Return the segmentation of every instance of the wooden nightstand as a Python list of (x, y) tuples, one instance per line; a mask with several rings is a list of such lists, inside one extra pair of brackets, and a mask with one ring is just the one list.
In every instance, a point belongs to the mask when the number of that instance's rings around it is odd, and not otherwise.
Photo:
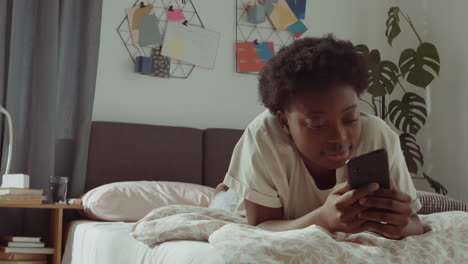
[(61, 264), (62, 246), (62, 236), (63, 214), (63, 209), (83, 209), (82, 205), (51, 204), (0, 204), (0, 208), (27, 208), (46, 209), (50, 210), (50, 226), (49, 237), (51, 245), (46, 245), (54, 248), (54, 253), (48, 261), (54, 264)]

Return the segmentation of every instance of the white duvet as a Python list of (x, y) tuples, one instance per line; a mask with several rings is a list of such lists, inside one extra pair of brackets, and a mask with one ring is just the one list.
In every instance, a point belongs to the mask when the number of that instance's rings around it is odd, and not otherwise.
[(468, 213), (455, 211), (428, 215), (419, 215), (424, 227), (430, 227), (430, 231), (418, 236), (411, 236), (401, 240), (392, 240), (367, 232), (357, 234), (331, 233), (315, 225), (303, 229), (281, 232), (272, 232), (245, 224), (245, 219), (226, 211), (200, 207), (177, 205), (172, 205), (153, 210), (145, 217), (132, 226), (132, 236), (151, 247), (156, 246), (164, 242), (178, 240), (193, 240), (208, 241), (224, 259), (226, 263), (468, 263)]

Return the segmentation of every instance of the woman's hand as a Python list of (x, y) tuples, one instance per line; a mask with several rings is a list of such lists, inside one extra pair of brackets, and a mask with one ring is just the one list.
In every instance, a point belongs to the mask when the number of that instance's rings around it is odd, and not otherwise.
[(337, 189), (328, 196), (326, 202), (317, 210), (320, 210), (321, 226), (332, 232), (337, 232), (358, 233), (367, 230), (367, 226), (365, 224), (367, 220), (356, 217), (369, 207), (362, 205), (357, 201), (379, 189), (378, 184), (374, 183), (353, 190), (352, 191), (347, 183), (342, 183)]
[(416, 235), (424, 233), (423, 227), (419, 219), (415, 213), (414, 215), (410, 206), (411, 202), (411, 196), (397, 190), (393, 181), (390, 189), (380, 189), (367, 197), (364, 197), (359, 200), (360, 205), (367, 207), (368, 209), (359, 214), (358, 217), (362, 221), (368, 221), (366, 224), (368, 230), (382, 235), (389, 238), (396, 239), (401, 239), (410, 235)]

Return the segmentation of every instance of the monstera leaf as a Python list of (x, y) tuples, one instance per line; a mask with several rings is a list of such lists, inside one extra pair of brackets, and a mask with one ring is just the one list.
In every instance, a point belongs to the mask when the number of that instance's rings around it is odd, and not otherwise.
[[(410, 134), (404, 133), (400, 135), (400, 143), (407, 166), (410, 173), (417, 174), (418, 170), (419, 167), (423, 166), (424, 162), (423, 155), (420, 150), (420, 148), (416, 141), (415, 137)], [(421, 166), (418, 166), (418, 162), (419, 164)]]
[(407, 92), (403, 97), (401, 101), (397, 100), (392, 101), (389, 106), (389, 113), (390, 119), (395, 126), (401, 131), (412, 134), (414, 135), (418, 133), (421, 128), (425, 124), (427, 113), (425, 106), (425, 102), (423, 98), (417, 94), (411, 92)]
[(429, 184), (436, 192), (440, 194), (447, 195), (448, 191), (442, 184), (436, 181), (427, 175), (428, 174), (423, 173), (423, 175), (426, 180)]
[(401, 31), (399, 24), (400, 18), (399, 20), (399, 15), (400, 9), (397, 7), (393, 7), (389, 9), (388, 14), (388, 18), (386, 22), (386, 24), (387, 28), (385, 32), (385, 36), (387, 37), (389, 45), (391, 46), (392, 45), (392, 41), (398, 36)]
[[(427, 87), (431, 83), (434, 78), (435, 74), (439, 75), (440, 63), (439, 56), (436, 47), (430, 43), (424, 42), (418, 47), (416, 51), (410, 48), (403, 51), (401, 54), (399, 61), (399, 66), (402, 74), (408, 82), (416, 86), (423, 88)], [(428, 71), (427, 69), (432, 69), (433, 72)]]
[(369, 93), (373, 96), (376, 97), (384, 96), (392, 93), (398, 80), (398, 75), (399, 71), (397, 66), (393, 62), (389, 61), (381, 61), (381, 59), (379, 51), (375, 49), (369, 52), (368, 46), (362, 44), (355, 47), (360, 52), (366, 57), (368, 62), (369, 80), (369, 87), (367, 91)]

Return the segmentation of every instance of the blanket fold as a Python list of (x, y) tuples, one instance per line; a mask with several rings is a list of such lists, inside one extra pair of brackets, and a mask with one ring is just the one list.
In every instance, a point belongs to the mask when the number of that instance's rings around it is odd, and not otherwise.
[(153, 210), (146, 216), (137, 222), (132, 227), (132, 234), (134, 238), (146, 244), (150, 247), (154, 247), (166, 241), (179, 240), (187, 240), (208, 241), (208, 237), (215, 231), (224, 225), (232, 223), (242, 224), (246, 224), (246, 219), (242, 217), (227, 211), (187, 205), (171, 205), (159, 208)]

